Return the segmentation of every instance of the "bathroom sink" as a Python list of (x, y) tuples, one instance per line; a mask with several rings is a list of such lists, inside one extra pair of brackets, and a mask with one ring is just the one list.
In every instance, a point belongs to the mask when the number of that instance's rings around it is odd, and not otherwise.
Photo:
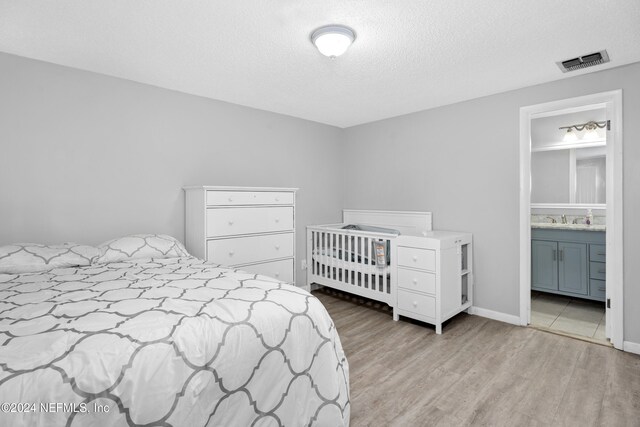
[(556, 223), (546, 222), (544, 223), (531, 223), (531, 227), (534, 228), (558, 229), (565, 230), (570, 230), (593, 231), (606, 231), (606, 225), (597, 225), (575, 224), (570, 224)]

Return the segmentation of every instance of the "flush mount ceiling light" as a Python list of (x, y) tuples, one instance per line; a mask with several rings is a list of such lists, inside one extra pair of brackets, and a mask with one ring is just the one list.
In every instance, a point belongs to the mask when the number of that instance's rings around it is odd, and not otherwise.
[(322, 54), (333, 59), (345, 53), (346, 51), (356, 38), (354, 31), (347, 27), (339, 25), (330, 25), (316, 29), (311, 36), (311, 41)]

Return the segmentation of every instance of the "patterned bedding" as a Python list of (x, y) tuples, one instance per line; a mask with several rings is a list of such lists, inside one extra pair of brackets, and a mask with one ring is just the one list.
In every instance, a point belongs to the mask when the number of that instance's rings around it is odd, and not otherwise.
[(0, 275), (0, 425), (87, 425), (116, 426), (137, 425), (214, 426), (287, 425), (347, 426), (349, 422), (348, 364), (332, 321), (319, 301), (305, 291), (270, 278), (214, 266), (192, 257), (163, 259), (145, 259), (85, 267), (63, 268), (37, 273)]

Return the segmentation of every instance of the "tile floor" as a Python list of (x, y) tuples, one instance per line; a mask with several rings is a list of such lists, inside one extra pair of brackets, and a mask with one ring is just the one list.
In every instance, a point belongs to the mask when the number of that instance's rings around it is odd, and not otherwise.
[(608, 343), (605, 336), (605, 310), (604, 303), (539, 292), (532, 292), (531, 311), (531, 326), (586, 337), (592, 340)]

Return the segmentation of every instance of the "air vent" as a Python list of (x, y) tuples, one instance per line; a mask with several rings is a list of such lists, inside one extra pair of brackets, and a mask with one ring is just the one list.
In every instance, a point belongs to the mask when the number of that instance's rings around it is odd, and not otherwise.
[(598, 52), (593, 53), (579, 57), (563, 61), (556, 63), (563, 73), (564, 73), (581, 69), (605, 63), (609, 62), (609, 57), (605, 49)]

